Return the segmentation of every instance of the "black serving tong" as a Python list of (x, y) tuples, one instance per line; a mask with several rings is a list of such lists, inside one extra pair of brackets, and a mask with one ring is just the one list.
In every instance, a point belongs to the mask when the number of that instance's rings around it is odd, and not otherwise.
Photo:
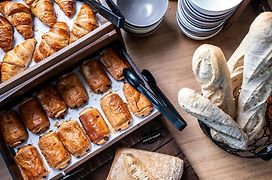
[[(156, 92), (152, 92), (147, 88), (146, 87), (144, 82), (137, 73), (133, 70), (129, 68), (125, 68), (127, 69), (124, 69), (123, 74), (126, 80), (140, 92), (146, 96), (152, 103), (156, 109), (160, 111), (162, 115), (174, 125), (177, 129), (181, 131), (182, 130), (187, 126), (187, 124), (184, 119), (180, 116), (168, 99), (164, 96), (163, 98), (162, 94), (156, 94), (157, 90)], [(153, 90), (154, 86), (151, 84), (150, 88)], [(171, 104), (170, 106), (168, 105)]]
[[(113, 23), (116, 27), (121, 28), (124, 26), (125, 19), (124, 16), (123, 17), (116, 6), (117, 10), (113, 11), (112, 11), (103, 6), (101, 3), (94, 0), (80, 0), (82, 1), (90, 6), (97, 12), (109, 21)], [(109, 7), (111, 8), (113, 7), (112, 4), (116, 5), (112, 2), (110, 7), (110, 4)], [(116, 12), (118, 13), (115, 13)]]
[(146, 69), (143, 69), (141, 73), (144, 79), (147, 83), (148, 85), (154, 93), (155, 93), (165, 106), (169, 107), (169, 109), (175, 113), (180, 119), (183, 119), (170, 101), (158, 86), (154, 77), (151, 73), (151, 72)]
[(121, 12), (120, 11), (116, 4), (111, 0), (105, 0), (108, 5), (110, 8), (112, 12), (121, 17), (124, 19), (125, 19), (125, 18)]

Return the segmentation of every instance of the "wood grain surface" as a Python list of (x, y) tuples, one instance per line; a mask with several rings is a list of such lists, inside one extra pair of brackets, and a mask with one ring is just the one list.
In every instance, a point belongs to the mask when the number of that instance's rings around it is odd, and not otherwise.
[(186, 87), (199, 90), (200, 88), (193, 75), (191, 68), (191, 58), (196, 48), (200, 45), (206, 43), (212, 44), (220, 47), (223, 51), (227, 59), (228, 59), (237, 47), (247, 32), (249, 27), (255, 16), (253, 11), (250, 6), (245, 10), (233, 25), (226, 31), (219, 33), (217, 36), (205, 41), (195, 41), (188, 38), (180, 32), (175, 17), (177, 3), (171, 0), (167, 13), (159, 30), (152, 37), (134, 37), (127, 34), (123, 33), (128, 51), (131, 56), (140, 69), (147, 68), (153, 73), (157, 80), (158, 84), (167, 95), (181, 114), (188, 122), (188, 127), (180, 133), (167, 123), (170, 130), (184, 153), (201, 179), (253, 179), (272, 179), (272, 161), (266, 162), (260, 159), (243, 159), (227, 153), (222, 150), (212, 143), (202, 132), (195, 118), (194, 118), (182, 111), (178, 104), (177, 95), (179, 88)]

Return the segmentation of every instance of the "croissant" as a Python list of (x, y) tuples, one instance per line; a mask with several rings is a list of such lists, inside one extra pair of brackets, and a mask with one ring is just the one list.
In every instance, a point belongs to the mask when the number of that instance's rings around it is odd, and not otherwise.
[(10, 23), (2, 16), (0, 16), (0, 48), (4, 50), (6, 52), (12, 49), (13, 39), (13, 29)]
[(45, 24), (50, 27), (54, 27), (53, 26), (57, 21), (55, 13), (53, 6), (53, 4), (51, 0), (25, 0), (26, 3), (30, 8), (33, 14), (37, 17)]
[(54, 0), (58, 5), (62, 11), (63, 11), (66, 16), (71, 17), (74, 15), (75, 11), (75, 5), (74, 0)]
[(98, 26), (94, 12), (88, 5), (84, 4), (83, 4), (77, 16), (72, 29), (71, 32), (70, 43), (71, 43), (87, 34), (88, 33), (97, 28)]
[(34, 34), (33, 27), (33, 23), (30, 9), (28, 7), (21, 3), (18, 3), (10, 1), (3, 1), (5, 2), (1, 2), (0, 5), (1, 12), (16, 29), (24, 38), (25, 39), (33, 38)]
[(34, 49), (35, 49), (36, 41), (33, 37), (32, 39), (28, 39), (23, 42), (24, 43), (19, 44), (12, 50), (6, 53), (3, 59), (1, 70), (1, 75), (2, 73), (1, 80), (3, 81), (7, 80), (12, 77), (21, 72), (26, 68), (32, 57)]
[(34, 60), (35, 62), (39, 62), (56, 52), (65, 47), (69, 44), (69, 38), (70, 36), (69, 29), (66, 23), (64, 22), (57, 22), (50, 30), (49, 32), (45, 33), (42, 37), (42, 39), (39, 45), (36, 49), (34, 53)]

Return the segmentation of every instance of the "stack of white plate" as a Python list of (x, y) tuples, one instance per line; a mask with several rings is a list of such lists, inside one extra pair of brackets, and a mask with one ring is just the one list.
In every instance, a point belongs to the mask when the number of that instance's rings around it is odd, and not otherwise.
[(184, 0), (178, 0), (178, 6), (176, 16), (177, 22), (181, 30), (184, 34), (190, 38), (197, 40), (202, 40), (210, 38), (219, 33), (227, 19), (231, 16), (238, 6), (243, 0)]

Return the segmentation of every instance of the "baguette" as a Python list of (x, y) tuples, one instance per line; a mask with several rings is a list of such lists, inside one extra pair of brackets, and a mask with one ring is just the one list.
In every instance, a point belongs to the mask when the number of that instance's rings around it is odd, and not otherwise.
[(246, 35), (238, 47), (235, 51), (230, 58), (227, 63), (230, 73), (231, 80), (233, 91), (233, 98), (234, 96), (236, 106), (237, 106), (239, 94), (240, 89), (241, 89), (243, 78), (243, 73), (244, 57), (245, 47), (246, 49), (248, 39), (248, 35)]
[(267, 107), (267, 100), (271, 94), (272, 86), (272, 76), (271, 72), (272, 62), (272, 12), (264, 12), (257, 17), (252, 24), (249, 31), (248, 36), (248, 43), (245, 49), (244, 62), (244, 73), (243, 82), (239, 98), (238, 105), (238, 113), (237, 122), (242, 129), (247, 133), (249, 137), (250, 143), (252, 142), (263, 134), (263, 128), (266, 124), (265, 114)]
[[(192, 69), (195, 76), (198, 82), (200, 83), (203, 96), (207, 98), (218, 107), (222, 109), (225, 113), (229, 114), (234, 120), (236, 115), (236, 110), (232, 91), (232, 87), (230, 79), (230, 75), (223, 52), (222, 53), (221, 49), (212, 45), (204, 44), (198, 47), (193, 56)], [(220, 142), (224, 142), (224, 140), (219, 133), (211, 129), (212, 138)]]
[(214, 130), (221, 133), (224, 140), (227, 144), (233, 148), (245, 150), (247, 147), (248, 138), (246, 133), (242, 130), (241, 130), (237, 124), (229, 115), (224, 112), (214, 104), (208, 99), (195, 92), (196, 91), (186, 88), (179, 90), (178, 98), (180, 106), (187, 112), (194, 116)]
[(232, 55), (227, 62), (227, 65), (229, 69), (230, 73), (232, 73), (238, 68), (242, 67), (244, 63), (244, 55), (245, 49), (247, 45), (248, 39), (248, 34), (247, 34), (242, 41), (235, 51)]
[(213, 103), (233, 118), (235, 118), (236, 111), (233, 98), (232, 89), (230, 78), (230, 74), (226, 64), (226, 60), (223, 53), (220, 48), (212, 45), (205, 44), (198, 47), (193, 56), (192, 68), (195, 76), (201, 86), (201, 90), (204, 97), (208, 98)]

